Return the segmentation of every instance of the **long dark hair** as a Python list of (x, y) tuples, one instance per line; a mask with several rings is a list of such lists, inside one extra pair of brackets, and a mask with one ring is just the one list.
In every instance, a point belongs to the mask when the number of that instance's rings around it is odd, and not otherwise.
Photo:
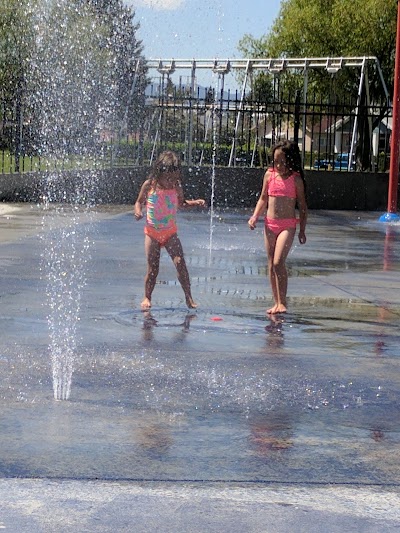
[(291, 170), (299, 173), (303, 181), (305, 188), (305, 178), (300, 151), (297, 142), (287, 140), (283, 140), (276, 143), (272, 149), (272, 165), (273, 167), (274, 155), (277, 149), (281, 149), (285, 156), (287, 167)]

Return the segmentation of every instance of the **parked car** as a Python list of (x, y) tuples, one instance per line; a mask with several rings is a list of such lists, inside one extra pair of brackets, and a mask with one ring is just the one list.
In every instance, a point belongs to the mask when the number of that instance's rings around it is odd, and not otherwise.
[(327, 169), (329, 170), (333, 169), (334, 165), (334, 161), (333, 160), (323, 159), (316, 159), (314, 163), (313, 168), (317, 170), (323, 169)]
[(339, 153), (336, 157), (334, 163), (334, 170), (343, 170), (345, 171), (350, 170), (354, 171), (355, 169), (355, 160), (353, 156), (352, 161), (349, 169), (349, 154), (347, 153)]

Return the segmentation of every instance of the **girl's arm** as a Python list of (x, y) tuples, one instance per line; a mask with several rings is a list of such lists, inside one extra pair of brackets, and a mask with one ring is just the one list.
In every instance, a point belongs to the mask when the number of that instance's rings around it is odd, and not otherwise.
[(201, 206), (205, 206), (205, 199), (201, 199), (185, 200), (183, 190), (180, 182), (177, 182), (176, 187), (178, 198), (178, 203), (179, 207)]
[(296, 180), (296, 185), (297, 203), (299, 211), (300, 225), (299, 230), (299, 234), (298, 236), (300, 244), (306, 244), (306, 237), (305, 232), (308, 214), (308, 210), (305, 196), (304, 183), (301, 177), (297, 175)]
[(205, 200), (203, 199), (193, 199), (191, 200), (184, 200), (184, 202), (183, 206), (205, 206)]
[(268, 183), (270, 172), (267, 170), (264, 176), (262, 189), (260, 197), (255, 207), (253, 214), (249, 220), (248, 224), (251, 230), (255, 229), (259, 216), (264, 212), (268, 205)]
[(136, 201), (134, 205), (134, 215), (136, 220), (140, 220), (143, 216), (142, 211), (142, 206), (146, 201), (148, 193), (150, 186), (150, 180), (146, 180), (143, 184), (140, 191)]

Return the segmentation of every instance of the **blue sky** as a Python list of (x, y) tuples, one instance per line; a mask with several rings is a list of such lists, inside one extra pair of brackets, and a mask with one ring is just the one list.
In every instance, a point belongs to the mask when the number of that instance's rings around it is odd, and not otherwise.
[[(225, 59), (242, 58), (236, 47), (244, 34), (248, 33), (258, 38), (267, 33), (278, 14), (281, 2), (280, 0), (170, 0), (124, 0), (126, 4), (132, 6), (135, 11), (135, 20), (141, 24), (138, 36), (143, 41), (145, 57), (155, 59), (163, 58), (188, 59)], [(197, 70), (198, 83), (211, 84), (212, 74)], [(238, 86), (231, 76), (227, 76), (225, 83), (227, 87)]]

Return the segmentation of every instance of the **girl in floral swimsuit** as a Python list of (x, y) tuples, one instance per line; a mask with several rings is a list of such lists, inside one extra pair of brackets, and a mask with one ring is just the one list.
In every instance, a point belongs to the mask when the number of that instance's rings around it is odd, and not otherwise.
[(190, 280), (180, 239), (177, 234), (176, 217), (178, 207), (191, 206), (204, 206), (206, 202), (202, 199), (192, 200), (185, 200), (180, 180), (181, 176), (180, 162), (178, 157), (173, 151), (164, 151), (156, 160), (150, 176), (143, 184), (134, 207), (134, 214), (137, 221), (143, 217), (142, 206), (146, 203), (145, 250), (147, 261), (147, 272), (145, 278), (145, 295), (141, 305), (142, 310), (151, 309), (151, 299), (159, 270), (161, 248), (165, 247), (177, 270), (178, 278), (184, 292), (187, 306), (191, 308), (198, 307), (191, 296)]
[(304, 244), (306, 240), (305, 230), (307, 219), (307, 206), (305, 196), (305, 184), (299, 149), (296, 143), (288, 141), (281, 141), (274, 146), (272, 153), (273, 165), (265, 174), (261, 194), (254, 211), (253, 215), (248, 222), (250, 229), (254, 229), (260, 215), (267, 209), (265, 220), (265, 243), (268, 259), (268, 268), (274, 303), (273, 307), (266, 311), (270, 314), (283, 313), (287, 312), (287, 294), (288, 276), (286, 266), (286, 260), (294, 239), (297, 221), (295, 215), (296, 203), (299, 210), (299, 232), (298, 236), (300, 244)]

